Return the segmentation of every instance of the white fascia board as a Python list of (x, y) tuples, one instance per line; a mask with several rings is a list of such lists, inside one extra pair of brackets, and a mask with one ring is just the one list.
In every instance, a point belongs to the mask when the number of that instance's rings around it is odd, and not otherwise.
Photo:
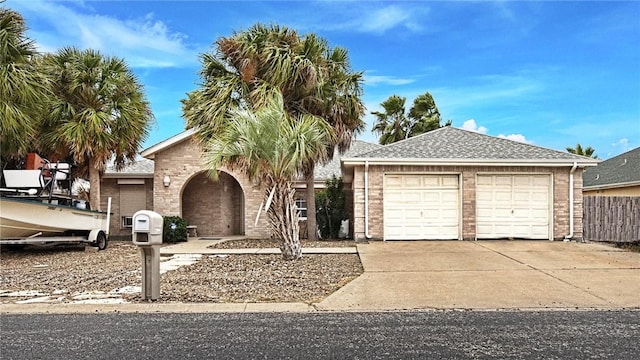
[(189, 129), (172, 137), (162, 141), (146, 149), (141, 152), (141, 156), (145, 158), (153, 160), (155, 156), (155, 154), (163, 150), (176, 144), (181, 142), (190, 137), (194, 134), (194, 129)]
[(105, 173), (102, 178), (105, 179), (109, 178), (114, 179), (145, 179), (150, 178), (151, 180), (154, 176), (154, 174), (152, 173)]
[(580, 160), (558, 159), (515, 159), (511, 160), (507, 159), (431, 159), (409, 158), (402, 158), (398, 159), (390, 158), (343, 158), (341, 161), (343, 165), (364, 165), (365, 161), (372, 165), (403, 165), (426, 166), (434, 165), (441, 166), (445, 165), (468, 166), (486, 165), (495, 166), (533, 166), (560, 167), (573, 166), (575, 162), (579, 167), (596, 166), (599, 160), (591, 159)]
[(621, 188), (635, 186), (640, 186), (640, 181), (632, 181), (630, 182), (617, 183), (609, 184), (596, 185), (588, 186), (583, 186), (583, 190), (591, 191), (596, 190), (612, 189), (617, 188)]

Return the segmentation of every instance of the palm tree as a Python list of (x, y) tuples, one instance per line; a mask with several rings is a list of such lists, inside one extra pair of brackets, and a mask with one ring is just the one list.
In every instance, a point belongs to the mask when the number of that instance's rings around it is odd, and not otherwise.
[(393, 95), (381, 104), (385, 112), (373, 112), (371, 113), (377, 117), (377, 119), (372, 129), (373, 132), (381, 134), (380, 135), (379, 143), (384, 145), (399, 141), (407, 138), (408, 119), (405, 115), (405, 106), (406, 98)]
[(313, 34), (299, 36), (295, 30), (282, 26), (256, 24), (246, 31), (235, 33), (230, 37), (222, 37), (216, 41), (217, 52), (201, 54), (202, 68), (200, 74), (203, 81), (200, 88), (190, 93), (183, 103), (183, 113), (186, 120), (186, 128), (197, 128), (196, 137), (203, 145), (229, 124), (229, 114), (235, 108), (243, 106), (258, 108), (270, 100), (269, 94), (275, 89), (282, 93), (284, 110), (294, 119), (304, 114), (319, 116), (330, 124), (335, 134), (325, 146), (326, 151), (317, 153), (315, 159), (308, 159), (303, 174), (307, 181), (308, 237), (315, 240), (315, 199), (313, 183), (313, 172), (316, 162), (328, 161), (336, 145), (342, 153), (349, 148), (353, 135), (364, 128), (364, 106), (361, 100), (362, 73), (351, 71), (346, 49), (338, 47), (330, 48), (327, 41)]
[(302, 114), (295, 118), (291, 118), (285, 109), (282, 95), (277, 91), (265, 105), (254, 112), (245, 107), (237, 108), (230, 111), (228, 125), (214, 137), (209, 139), (206, 146), (207, 164), (213, 176), (217, 176), (216, 169), (224, 165), (247, 174), (252, 179), (257, 179), (266, 185), (265, 204), (271, 229), (275, 237), (282, 240), (281, 250), (285, 260), (293, 260), (301, 258), (301, 248), (299, 238), (298, 214), (295, 208), (295, 190), (291, 183), (309, 161), (316, 158), (325, 151), (326, 143), (333, 141), (333, 133), (330, 125), (320, 118), (307, 114)]
[[(405, 106), (406, 98), (395, 95), (391, 96), (381, 104), (385, 112), (371, 112), (377, 118), (372, 130), (372, 132), (380, 134), (379, 143), (384, 145), (399, 141), (411, 137), (442, 127), (440, 113), (430, 92), (420, 95), (415, 100), (407, 116), (405, 114)], [(444, 126), (452, 125), (450, 119)]]
[(567, 152), (578, 155), (589, 157), (596, 159), (598, 158), (596, 154), (593, 153), (595, 153), (595, 149), (594, 149), (590, 146), (584, 148), (578, 143), (575, 148), (570, 147), (566, 147)]
[(24, 155), (27, 151), (36, 149), (34, 142), (40, 123), (40, 117), (49, 94), (47, 90), (47, 79), (36, 70), (33, 60), (37, 53), (35, 47), (34, 42), (25, 36), (26, 28), (24, 21), (19, 13), (5, 8), (0, 8), (0, 153), (5, 161), (9, 159), (16, 159)]
[(148, 133), (153, 116), (140, 84), (122, 59), (104, 56), (93, 50), (80, 50), (73, 48), (64, 48), (55, 54), (46, 55), (42, 61), (41, 69), (51, 77), (55, 96), (42, 130), (43, 147), (59, 158), (71, 157), (80, 167), (88, 172), (90, 184), (90, 204), (93, 209), (100, 209), (100, 173), (109, 161), (114, 161), (116, 168), (121, 168), (129, 161), (133, 161)]

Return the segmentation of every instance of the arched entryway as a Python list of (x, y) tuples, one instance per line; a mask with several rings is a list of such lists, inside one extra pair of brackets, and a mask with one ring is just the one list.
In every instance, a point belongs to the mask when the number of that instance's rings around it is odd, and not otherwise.
[(189, 180), (182, 191), (182, 215), (189, 225), (197, 226), (197, 232), (199, 236), (219, 236), (244, 235), (244, 194), (241, 186), (234, 177), (223, 171), (218, 171), (218, 180), (213, 180), (204, 172), (199, 173)]

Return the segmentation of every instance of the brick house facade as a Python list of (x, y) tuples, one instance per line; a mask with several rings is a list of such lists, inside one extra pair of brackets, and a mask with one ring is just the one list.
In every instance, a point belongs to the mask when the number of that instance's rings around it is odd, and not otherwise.
[[(596, 165), (598, 161), (593, 159), (450, 127), (445, 127), (428, 133), (385, 146), (354, 140), (351, 150), (342, 156), (335, 154), (331, 163), (315, 168), (316, 190), (322, 189), (326, 180), (334, 175), (343, 177), (350, 218), (350, 236), (358, 240), (366, 239), (401, 240), (510, 238), (555, 239), (582, 237), (582, 173), (585, 167)], [(142, 151), (142, 155), (151, 166), (151, 171), (107, 173), (103, 181), (103, 199), (112, 195), (112, 234), (129, 234), (130, 230), (122, 224), (134, 207), (126, 201), (135, 198), (136, 205), (167, 215), (181, 216), (203, 236), (243, 235), (256, 238), (266, 238), (270, 236), (266, 214), (256, 220), (266, 189), (241, 174), (221, 168), (215, 181), (210, 178), (199, 147), (192, 139), (193, 132), (188, 130)], [(301, 180), (294, 183), (302, 208), (306, 197), (305, 183)], [(138, 196), (132, 192), (138, 188)]]
[[(553, 182), (553, 203), (552, 239), (561, 239), (570, 232), (569, 215), (569, 170), (565, 168), (535, 167), (494, 167), (488, 166), (482, 167), (464, 166), (399, 166), (387, 165), (385, 166), (370, 166), (368, 173), (368, 178), (369, 233), (372, 239), (384, 239), (384, 217), (383, 209), (384, 197), (383, 180), (385, 174), (409, 173), (414, 174), (452, 174), (460, 176), (462, 185), (461, 198), (461, 229), (460, 238), (466, 240), (476, 239), (476, 180), (477, 174), (549, 174)], [(353, 178), (350, 191), (353, 195), (354, 232), (353, 236), (357, 239), (365, 240), (365, 214), (364, 167), (354, 168)], [(582, 238), (582, 189), (581, 168), (574, 173), (574, 233), (574, 238)]]
[[(353, 199), (353, 235), (355, 239), (409, 240), (436, 239), (450, 239), (471, 240), (489, 238), (562, 239), (566, 237), (582, 239), (582, 173), (585, 167), (597, 165), (598, 160), (450, 127), (440, 129), (349, 158), (342, 158), (343, 177), (349, 184)], [(440, 226), (437, 221), (448, 222), (449, 226)]]
[(248, 237), (264, 238), (270, 236), (266, 216), (262, 215), (256, 224), (255, 220), (264, 196), (264, 188), (258, 184), (254, 184), (247, 176), (224, 168), (219, 169), (217, 181), (209, 177), (199, 146), (192, 140), (192, 131), (186, 131), (178, 135), (166, 140), (143, 151), (142, 156), (155, 162), (153, 192), (154, 203), (153, 210), (165, 216), (182, 216), (190, 225), (197, 226), (198, 234), (211, 236), (244, 235)]

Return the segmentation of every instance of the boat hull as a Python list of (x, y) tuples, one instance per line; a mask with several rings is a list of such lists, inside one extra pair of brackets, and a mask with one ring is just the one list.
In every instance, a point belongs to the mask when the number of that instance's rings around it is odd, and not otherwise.
[(35, 236), (54, 236), (67, 234), (71, 232), (81, 232), (99, 229), (107, 232), (107, 213), (51, 204), (32, 200), (26, 200), (14, 198), (0, 198), (0, 239), (17, 239)]

